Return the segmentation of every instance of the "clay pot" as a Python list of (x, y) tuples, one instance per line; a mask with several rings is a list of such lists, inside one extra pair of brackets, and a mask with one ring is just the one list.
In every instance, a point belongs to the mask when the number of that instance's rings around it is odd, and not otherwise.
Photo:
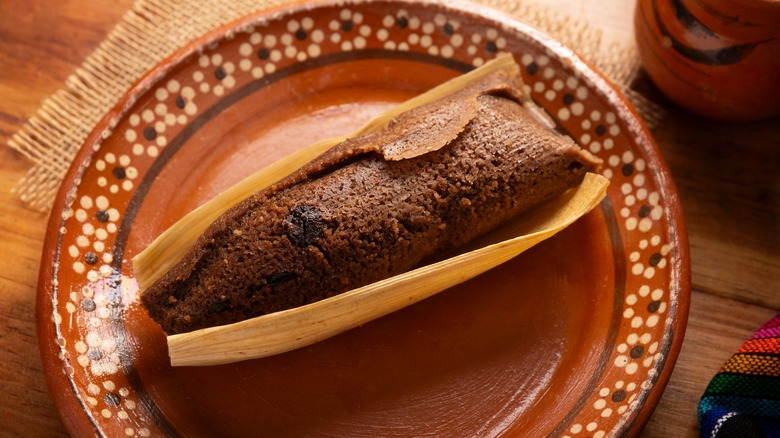
[(723, 120), (739, 121), (756, 120), (780, 115), (780, 0), (639, 0), (635, 12), (635, 32), (644, 68), (655, 83), (667, 96), (681, 106), (702, 115)]

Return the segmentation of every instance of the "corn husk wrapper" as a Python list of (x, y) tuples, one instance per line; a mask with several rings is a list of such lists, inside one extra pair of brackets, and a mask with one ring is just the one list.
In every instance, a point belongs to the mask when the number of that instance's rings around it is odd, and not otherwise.
[[(608, 180), (595, 174), (587, 174), (582, 184), (543, 206), (508, 223), (489, 235), (471, 244), (457, 255), (384, 280), (307, 305), (226, 325), (166, 337), (172, 366), (215, 365), (275, 355), (318, 342), (410, 305), (478, 275), (512, 258), (536, 244), (552, 236), (594, 208), (605, 196)], [(136, 279), (142, 291), (178, 262), (210, 224), (229, 208), (290, 174), (346, 138), (378, 131), (400, 113), (440, 98), (500, 69), (507, 69), (519, 75), (517, 66), (510, 54), (498, 58), (473, 71), (449, 81), (386, 112), (350, 135), (326, 140), (303, 149), (267, 167), (227, 190), (184, 217), (161, 235), (133, 260)]]
[(312, 344), (361, 325), (424, 299), (476, 276), (514, 257), (527, 249), (559, 232), (598, 205), (605, 195), (609, 180), (603, 177), (589, 172), (580, 186), (570, 190), (557, 199), (505, 226), (474, 244), (479, 248), (333, 297), (300, 307), (265, 315), (228, 325), (207, 328), (187, 333), (167, 336), (169, 354), (172, 366), (201, 365), (215, 365), (274, 355)]

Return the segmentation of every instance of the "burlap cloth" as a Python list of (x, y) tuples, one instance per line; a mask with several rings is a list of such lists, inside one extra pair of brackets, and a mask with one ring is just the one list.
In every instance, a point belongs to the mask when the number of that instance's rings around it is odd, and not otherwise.
[[(50, 209), (60, 183), (77, 151), (96, 124), (141, 75), (180, 47), (213, 29), (247, 14), (284, 3), (290, 0), (138, 0), (99, 46), (66, 81), (64, 87), (46, 99), (41, 107), (9, 141), (9, 145), (30, 159), (34, 164), (14, 190), (30, 207), (42, 211)], [(651, 127), (659, 121), (662, 114), (656, 106), (629, 88), (638, 68), (638, 58), (633, 41), (603, 44), (601, 31), (584, 22), (538, 5), (508, 0), (477, 0), (476, 2), (499, 9), (548, 33), (575, 51), (598, 68), (622, 90)]]

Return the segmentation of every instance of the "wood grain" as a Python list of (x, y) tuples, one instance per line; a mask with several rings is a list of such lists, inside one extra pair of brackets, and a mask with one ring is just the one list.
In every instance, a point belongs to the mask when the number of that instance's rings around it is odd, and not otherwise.
[(694, 287), (713, 294), (780, 310), (780, 251), (780, 129), (777, 121), (743, 124), (716, 123), (690, 115), (679, 110), (671, 109), (671, 114), (654, 134), (678, 186), (689, 229), (693, 268)]
[[(677, 183), (686, 216), (691, 246), (694, 288), (687, 335), (671, 381), (641, 437), (698, 437), (696, 410), (700, 395), (721, 364), (762, 324), (780, 310), (780, 124), (780, 120), (741, 125), (709, 121), (682, 111), (667, 103), (647, 84), (642, 84), (670, 113), (654, 134)], [(0, 148), (0, 362), (0, 394), (0, 436), (67, 436), (46, 389), (34, 329), (34, 315), (37, 274), (47, 216), (28, 210), (10, 191), (30, 165), (23, 157), (4, 146)], [(65, 78), (93, 50), (133, 2), (129, 0), (107, 2), (95, 0), (7, 0), (0, 4), (0, 143), (4, 144), (49, 94), (61, 86)], [(623, 0), (548, 0), (543, 3), (602, 27), (606, 38), (616, 41), (632, 39), (630, 18), (634, 3)]]
[(19, 200), (9, 194), (12, 187), (25, 172), (29, 163), (5, 147), (0, 152), (0, 224), (0, 307), (0, 361), (3, 365), (0, 372), (0, 391), (3, 395), (0, 401), (0, 435), (13, 436), (62, 436), (64, 431), (48, 395), (39, 356), (35, 331), (35, 287), (46, 222), (45, 215), (26, 209)]
[(40, 257), (48, 216), (28, 209), (10, 191), (31, 165), (28, 161), (5, 145), (10, 137), (38, 107), (47, 96), (62, 86), (65, 79), (99, 43), (131, 4), (130, 0), (106, 2), (96, 0), (36, 1), (11, 1), (0, 2), (0, 132), (0, 204), (0, 364), (0, 394), (0, 436), (37, 437), (59, 437), (67, 434), (48, 394), (42, 369), (35, 332), (35, 296)]

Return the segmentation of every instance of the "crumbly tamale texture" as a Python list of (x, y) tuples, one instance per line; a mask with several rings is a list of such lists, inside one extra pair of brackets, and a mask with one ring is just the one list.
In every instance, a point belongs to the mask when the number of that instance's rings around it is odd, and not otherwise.
[[(425, 121), (425, 130), (418, 125), (403, 126), (408, 121), (402, 117), (383, 131), (348, 140), (335, 147), (335, 151), (276, 185), (257, 193), (229, 210), (209, 227), (186, 256), (142, 294), (141, 298), (150, 315), (169, 335), (230, 323), (311, 303), (412, 269), (429, 256), (456, 248), (493, 229), (503, 222), (575, 186), (598, 162), (573, 142), (540, 123), (517, 94), (496, 87), (472, 93), (469, 108), (455, 103), (451, 117), (432, 106), (406, 118)], [(448, 136), (443, 145), (425, 146), (426, 152), (389, 160), (377, 143), (395, 142), (394, 148), (408, 149), (416, 135), (429, 139), (438, 128)], [(471, 111), (468, 120), (463, 120), (463, 111)], [(425, 110), (436, 114), (425, 118)], [(454, 129), (447, 123), (461, 123)]]

